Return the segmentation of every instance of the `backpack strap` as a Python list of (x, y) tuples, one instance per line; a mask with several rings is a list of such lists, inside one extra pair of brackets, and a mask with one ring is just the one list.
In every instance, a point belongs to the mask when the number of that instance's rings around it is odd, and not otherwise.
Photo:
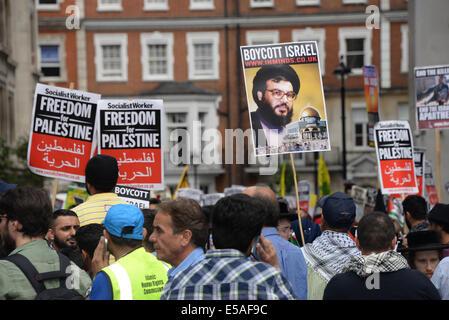
[(43, 283), (38, 281), (37, 276), (38, 276), (38, 272), (31, 262), (24, 256), (20, 254), (15, 254), (4, 258), (1, 260), (6, 260), (16, 265), (24, 274), (36, 292), (38, 294), (46, 289)]
[(39, 273), (31, 262), (24, 256), (20, 254), (15, 254), (4, 258), (1, 260), (6, 260), (11, 262), (15, 264), (24, 274), (31, 284), (36, 292), (38, 294), (45, 290), (46, 288), (44, 284), (44, 281), (52, 279), (60, 279), (60, 287), (65, 287), (65, 280), (70, 274), (66, 273), (67, 268), (70, 264), (70, 260), (65, 256), (57, 251), (56, 252), (58, 255), (60, 263), (60, 270), (42, 273)]

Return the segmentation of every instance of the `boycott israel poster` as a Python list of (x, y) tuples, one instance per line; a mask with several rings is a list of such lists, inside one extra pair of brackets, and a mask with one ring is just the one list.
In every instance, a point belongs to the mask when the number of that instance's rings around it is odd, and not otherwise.
[(84, 183), (84, 169), (92, 154), (92, 146), (94, 138), (94, 129), (97, 111), (97, 104), (101, 96), (97, 94), (38, 84), (35, 91), (33, 113), (30, 134), (27, 160), (28, 166), (33, 173), (43, 176), (62, 179)]
[(449, 65), (444, 66), (414, 67), (415, 76), (417, 123), (418, 129), (438, 129), (449, 128), (449, 88), (447, 83), (449, 79)]
[(423, 196), (424, 196), (424, 181), (425, 175), (424, 177), (425, 169), (425, 153), (426, 149), (424, 148), (415, 147), (413, 155), (414, 157), (415, 172), (417, 184), (418, 186), (418, 195)]
[(116, 194), (125, 201), (142, 209), (149, 208), (150, 202), (150, 191), (126, 186), (122, 185), (116, 185), (114, 192)]
[(119, 166), (119, 178), (117, 184), (130, 186), (136, 188), (159, 190), (164, 188), (163, 154), (161, 146), (162, 140), (161, 132), (162, 122), (162, 100), (99, 100), (98, 128), (99, 132), (99, 154), (106, 154), (116, 158)]
[(317, 43), (313, 41), (298, 42), (240, 47), (252, 132), (255, 155), (263, 155), (301, 152), (330, 151), (326, 110), (320, 68)]
[(376, 66), (364, 66), (363, 69), (364, 89), (365, 95), (366, 105), (368, 116), (368, 126), (369, 132), (368, 136), (369, 140), (369, 146), (374, 148), (374, 126), (379, 120), (378, 105), (379, 107), (379, 85), (378, 74)]
[(408, 121), (381, 121), (376, 124), (374, 130), (375, 143), (377, 154), (379, 173), (379, 177), (381, 188), (383, 194), (393, 194), (414, 193), (418, 192), (415, 176), (413, 157), (413, 145), (410, 127)]
[(430, 207), (432, 208), (433, 206), (439, 202), (438, 193), (433, 175), (433, 171), (432, 167), (431, 162), (426, 160), (425, 163), (425, 187), (427, 195), (427, 199)]

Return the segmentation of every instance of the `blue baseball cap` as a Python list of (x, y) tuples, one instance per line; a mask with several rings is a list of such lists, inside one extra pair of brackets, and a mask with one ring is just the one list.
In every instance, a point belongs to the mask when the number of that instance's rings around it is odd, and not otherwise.
[(111, 234), (118, 237), (122, 238), (139, 240), (143, 240), (143, 231), (144, 217), (142, 211), (137, 207), (133, 205), (129, 204), (118, 204), (113, 206), (108, 210), (105, 218), (103, 222), (106, 230)]
[(353, 199), (348, 195), (342, 192), (336, 192), (331, 195), (326, 196), (319, 200), (319, 204), (321, 207), (323, 216), (329, 226), (336, 228), (346, 228), (350, 227), (354, 220), (356, 215), (356, 207)]
[(0, 180), (0, 193), (4, 193), (9, 190), (14, 188), (18, 185), (14, 184), (9, 184), (3, 180), (1, 178)]

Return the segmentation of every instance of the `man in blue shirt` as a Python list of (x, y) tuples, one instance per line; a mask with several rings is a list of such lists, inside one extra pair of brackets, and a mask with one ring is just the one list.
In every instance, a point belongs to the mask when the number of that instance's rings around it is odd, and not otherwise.
[(153, 223), (153, 231), (149, 239), (153, 244), (158, 259), (169, 263), (172, 267), (167, 274), (169, 279), (188, 267), (204, 259), (204, 251), (205, 245), (208, 239), (208, 219), (197, 202), (191, 199), (183, 198), (177, 198), (176, 200), (165, 202), (160, 204)]
[(300, 248), (282, 238), (276, 228), (280, 215), (279, 205), (275, 194), (270, 188), (259, 186), (253, 186), (244, 190), (243, 193), (258, 199), (263, 202), (266, 210), (265, 217), (261, 217), (264, 221), (264, 222), (261, 234), (272, 243), (276, 251), (278, 258), (278, 263), (282, 273), (290, 283), (296, 296), (300, 299), (307, 299), (307, 266)]

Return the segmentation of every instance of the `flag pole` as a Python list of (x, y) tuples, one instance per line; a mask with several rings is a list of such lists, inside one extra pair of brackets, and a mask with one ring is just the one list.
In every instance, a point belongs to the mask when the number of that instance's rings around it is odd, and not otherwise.
[(179, 181), (177, 186), (175, 190), (175, 192), (172, 197), (172, 200), (176, 199), (177, 191), (180, 187), (184, 179), (185, 175), (187, 172), (189, 166), (187, 163), (184, 168), (183, 173), (182, 173), (180, 181)]
[(296, 197), (297, 211), (299, 226), (301, 235), (301, 239), (304, 247), (305, 243), (302, 225), (300, 213), (299, 197), (297, 181), (296, 172), (294, 162), (293, 155), (294, 154), (290, 153), (290, 158), (293, 172), (295, 189), (296, 193)]

